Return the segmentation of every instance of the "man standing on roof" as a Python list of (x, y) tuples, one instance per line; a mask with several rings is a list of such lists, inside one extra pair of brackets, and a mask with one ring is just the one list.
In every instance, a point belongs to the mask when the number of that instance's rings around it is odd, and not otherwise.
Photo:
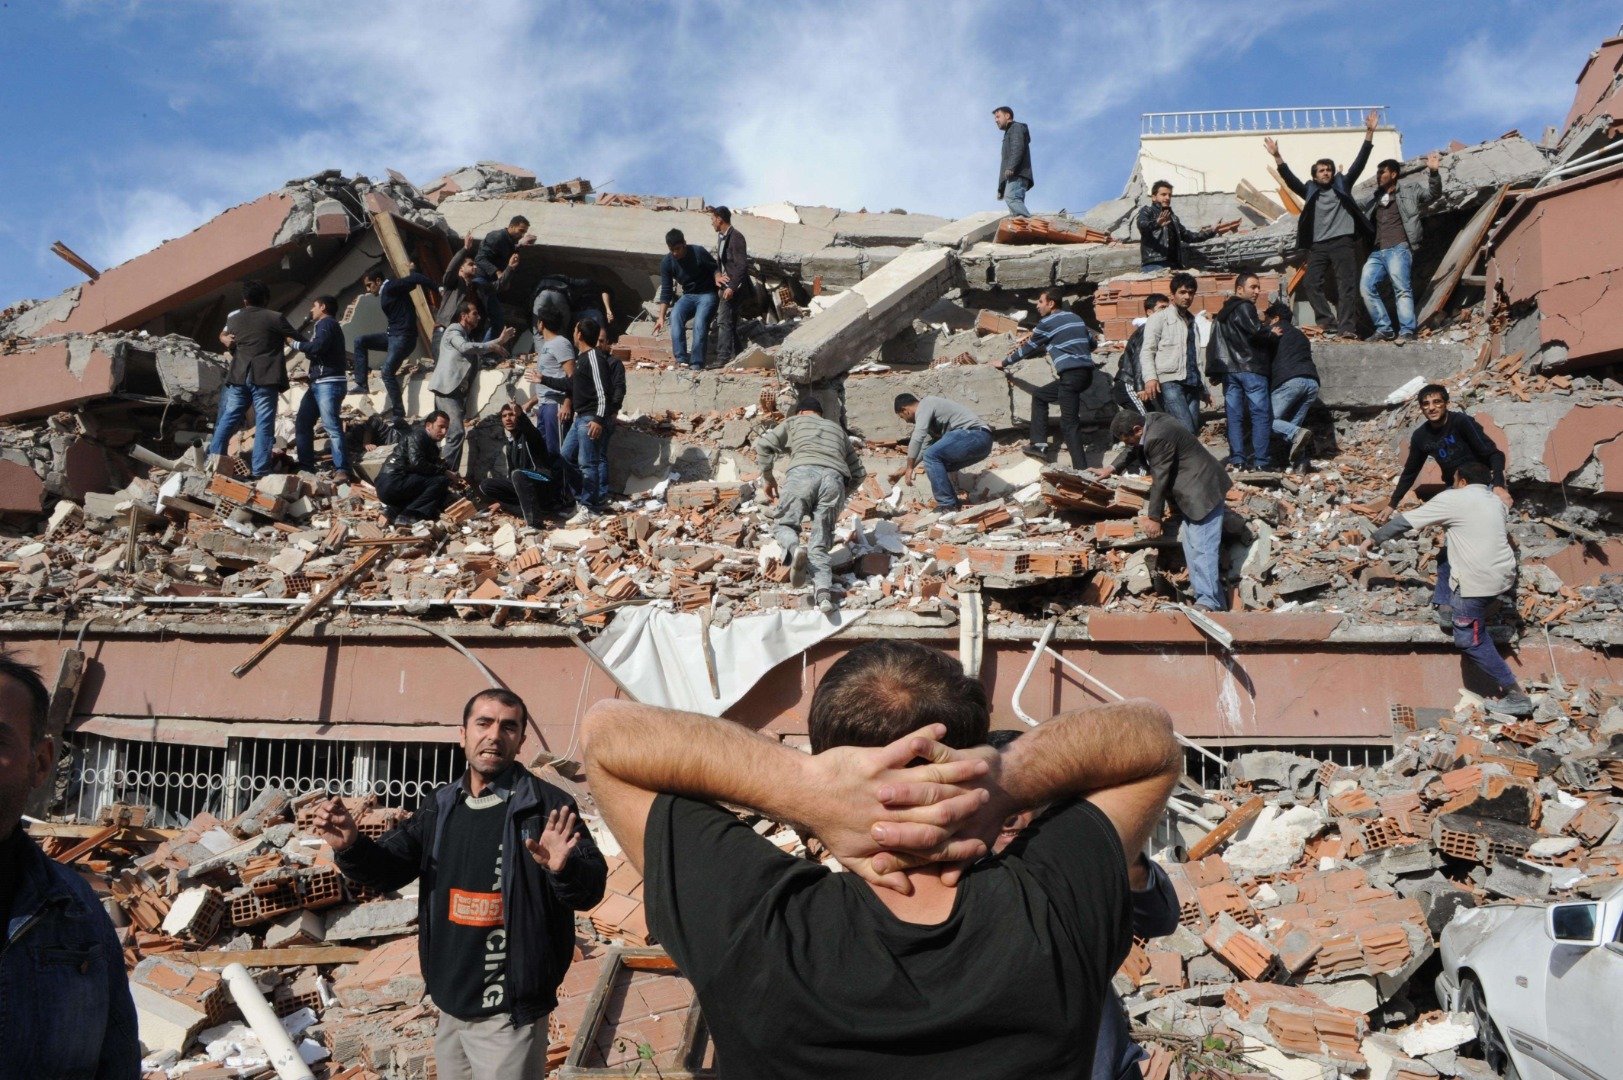
[(419, 880), (418, 959), (429, 996), (440, 1012), (433, 1050), (440, 1080), (525, 1080), (545, 1074), (548, 1018), (574, 951), (574, 912), (592, 909), (605, 895), (606, 865), (570, 796), (516, 763), (530, 714), (521, 698), (505, 689), (485, 689), (470, 697), (462, 712), (461, 743), (469, 766), (463, 776), (431, 793), (410, 820), (375, 841), (364, 836), (341, 801), (333, 798), (317, 809), (314, 824), (346, 877), (385, 892)]
[(711, 208), (711, 224), (717, 235), (715, 262), (717, 266), (714, 276), (718, 294), (716, 324), (716, 366), (724, 366), (736, 356), (738, 310), (747, 298), (746, 291), (749, 285), (747, 246), (745, 236), (732, 227), (732, 213), (726, 205)]
[(405, 278), (387, 278), (379, 268), (367, 272), (362, 281), (366, 293), (377, 295), (386, 321), (387, 331), (357, 336), (353, 344), (353, 373), (352, 393), (363, 394), (368, 392), (369, 350), (386, 349), (386, 357), (379, 374), (386, 394), (387, 410), (392, 420), (402, 422), (405, 416), (397, 371), (420, 342), (412, 291), (417, 288), (432, 290), (435, 282), (415, 269)]
[(1141, 272), (1159, 272), (1184, 269), (1188, 264), (1184, 245), (1209, 239), (1216, 233), (1210, 228), (1194, 231), (1189, 230), (1181, 222), (1172, 208), (1173, 186), (1165, 179), (1152, 184), (1151, 201), (1140, 208), (1136, 216), (1136, 225), (1140, 236)]
[[(1365, 117), (1365, 136), (1360, 149), (1345, 174), (1338, 172), (1334, 161), (1324, 157), (1313, 164), (1310, 181), (1303, 183), (1283, 160), (1276, 141), (1270, 137), (1263, 139), (1264, 147), (1273, 158), (1284, 182), (1303, 202), (1297, 228), (1297, 247), (1308, 252), (1304, 288), (1320, 327), (1348, 340), (1357, 338), (1357, 314), (1360, 306), (1358, 260), (1359, 244), (1373, 241), (1373, 229), (1350, 193), (1369, 157), (1380, 113), (1373, 110)], [(1324, 278), (1327, 267), (1335, 274), (1338, 298), (1333, 312), (1325, 293)]]
[[(1400, 162), (1390, 158), (1377, 164), (1377, 190), (1364, 209), (1373, 226), (1374, 248), (1364, 265), (1360, 285), (1361, 296), (1376, 328), (1372, 340), (1414, 341), (1416, 332), (1416, 316), (1411, 280), (1413, 253), (1422, 239), (1421, 211), (1425, 204), (1441, 196), (1440, 153), (1432, 151), (1426, 159), (1427, 184), (1423, 193), (1417, 185), (1399, 184)], [(1391, 319), (1378, 290), (1382, 281), (1391, 281), (1399, 325), (1395, 336)]]
[[(706, 366), (710, 319), (716, 310), (718, 297), (717, 284), (718, 270), (714, 259), (705, 248), (687, 243), (681, 230), (672, 229), (665, 235), (668, 251), (661, 261), (658, 300), (659, 310), (654, 329), (656, 335), (664, 329), (667, 313), (671, 315), (671, 342), (673, 358), (678, 365), (701, 370)], [(691, 350), (688, 341), (687, 327), (691, 323), (693, 328)], [(681, 290), (681, 297), (673, 299), (676, 286)]]
[(1531, 716), (1534, 706), (1499, 653), (1486, 626), (1487, 616), (1502, 596), (1515, 590), (1516, 556), (1509, 536), (1506, 504), (1490, 489), (1490, 467), (1478, 461), (1464, 461), (1453, 471), (1452, 486), (1418, 508), (1389, 518), (1360, 548), (1365, 555), (1389, 539), (1407, 531), (1435, 524), (1445, 526), (1448, 558), (1439, 564), (1439, 588), (1447, 588), (1454, 644), (1495, 684), (1496, 694), (1483, 702), (1489, 710), (1519, 717)]
[(908, 392), (894, 398), (894, 413), (914, 428), (909, 444), (903, 482), (911, 484), (918, 464), (922, 462), (931, 487), (936, 509), (947, 511), (956, 509), (961, 505), (950, 474), (984, 459), (990, 454), (993, 443), (991, 427), (968, 407), (940, 396), (928, 396), (921, 400)]
[(247, 281), (242, 286), (243, 306), (229, 313), (220, 338), (231, 358), (227, 368), (226, 383), (221, 391), (217, 419), (209, 449), (210, 458), (216, 461), (228, 451), (230, 439), (238, 432), (251, 402), (254, 413), (255, 430), (250, 479), (257, 480), (271, 473), (275, 434), (275, 421), (279, 395), (289, 387), (285, 347), (302, 339), (282, 313), (269, 309), (270, 290), (263, 282)]
[(327, 294), (312, 301), (310, 315), (315, 322), (309, 342), (294, 342), (294, 348), (307, 354), (309, 384), (295, 417), (295, 450), (300, 470), (315, 472), (314, 429), (318, 414), (328, 434), (328, 443), (337, 482), (350, 483), (347, 451), (341, 415), (346, 380), (344, 336), (335, 316), (337, 300)]
[(1056, 376), (1055, 381), (1031, 389), (1030, 443), (1022, 452), (1045, 463), (1048, 459), (1047, 434), (1049, 405), (1058, 404), (1061, 436), (1074, 469), (1086, 468), (1086, 460), (1081, 437), (1080, 415), (1082, 398), (1092, 383), (1095, 367), (1092, 351), (1095, 339), (1082, 317), (1062, 309), (1063, 291), (1050, 286), (1039, 293), (1036, 304), (1040, 319), (1026, 341), (1007, 357), (993, 361), (991, 366), (1009, 375), (1015, 365), (1039, 352), (1045, 352), (1052, 360)]
[(1015, 121), (1012, 108), (1000, 105), (992, 114), (996, 125), (1003, 134), (1002, 139), (997, 197), (1005, 202), (1011, 215), (1022, 218), (1031, 216), (1024, 200), (1034, 183), (1030, 150), (1030, 138), (1028, 125)]
[[(826, 613), (834, 611), (832, 564), (830, 558), (834, 526), (847, 497), (866, 477), (865, 468), (840, 425), (825, 418), (821, 402), (807, 395), (796, 404), (794, 415), (756, 440), (756, 453), (766, 497), (780, 500), (775, 517), (774, 535), (791, 567), (790, 586), (798, 588), (804, 586), (808, 561), (813, 574), (814, 596), (818, 609)], [(781, 492), (773, 471), (779, 457), (788, 457)], [(799, 544), (800, 521), (808, 516), (812, 521), (807, 545)]]

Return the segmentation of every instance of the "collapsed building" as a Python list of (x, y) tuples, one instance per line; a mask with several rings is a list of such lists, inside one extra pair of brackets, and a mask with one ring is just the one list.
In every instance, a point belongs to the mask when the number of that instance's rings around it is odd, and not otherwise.
[[(1518, 134), (1447, 150), (1414, 265), (1423, 339), (1412, 345), (1314, 340), (1322, 384), (1310, 472), (1241, 475), (1229, 500), (1249, 529), (1224, 555), (1233, 612), (1198, 618), (1176, 602), (1184, 571), (1177, 544), (1134, 527), (1145, 485), (1040, 464), (1018, 453), (1030, 397), (986, 363), (1011, 351), (1036, 289), (1060, 287), (1099, 330), (1108, 371), (1160, 276), (1142, 274), (1132, 221), (1153, 174), (1087, 213), (1013, 222), (994, 210), (959, 219), (775, 204), (734, 212), (760, 286), (734, 363), (698, 374), (675, 370), (652, 308), (667, 229), (708, 236), (704, 198), (596, 192), (584, 179), (546, 185), (527, 169), (486, 161), (425, 184), (323, 173), (293, 182), (52, 298), (0, 314), (1, 635), (54, 679), (52, 727), (67, 749), (55, 783), (32, 809), (58, 857), (98, 870), (127, 936), (142, 1015), (175, 1068), (204, 1041), (218, 1061), (232, 1053), (231, 1004), (209, 967), (231, 952), (264, 954), (262, 989), (331, 1056), (333, 1075), (423, 1076), (432, 1011), (418, 1002), (412, 902), (354, 892), (297, 824), (312, 791), (340, 792), (375, 831), (463, 768), (450, 723), (472, 688), (505, 684), (533, 704), (525, 758), (591, 806), (574, 764), (583, 709), (614, 693), (725, 716), (790, 741), (804, 739), (806, 689), (854, 640), (902, 635), (942, 643), (988, 684), (998, 726), (1013, 726), (1118, 694), (1155, 696), (1189, 744), (1184, 807), (1157, 841), (1185, 903), (1184, 933), (1137, 948), (1118, 979), (1162, 1077), (1207, 1068), (1308, 1076), (1477, 1076), (1467, 1056), (1410, 1056), (1392, 1041), (1426, 1006), (1420, 972), (1448, 915), (1461, 904), (1601, 889), (1623, 866), (1609, 738), (1618, 731), (1623, 471), (1623, 307), (1605, 300), (1622, 263), (1618, 99), (1623, 37), (1588, 60), (1566, 125), (1538, 144)], [(376, 264), (438, 276), (461, 241), (518, 215), (532, 222), (517, 272), (521, 289), (550, 273), (590, 278), (613, 296), (628, 413), (609, 454), (618, 512), (580, 527), (539, 530), (464, 499), (435, 526), (392, 532), (370, 487), (383, 453), (367, 452), (352, 485), (290, 470), (254, 484), (201, 458), (225, 372), (215, 342), (243, 278), (261, 279), (296, 326), (315, 295), (338, 295), (347, 338), (382, 329), (382, 313), (359, 279)], [(1535, 720), (1508, 725), (1485, 715), (1425, 603), (1438, 545), (1428, 536), (1392, 543), (1376, 563), (1355, 557), (1398, 472), (1419, 386), (1436, 381), (1505, 448), (1522, 579), (1495, 628), (1522, 683), (1544, 693)], [(555, 1066), (634, 1069), (646, 1045), (665, 1067), (705, 1068), (702, 1022), (640, 923), (640, 881), (623, 865), (588, 924), (553, 1030)], [(813, 611), (775, 555), (750, 443), (803, 393), (819, 394), (860, 439), (871, 477), (842, 515), (835, 558), (847, 598), (834, 618)], [(1298, 277), (1292, 196), (1255, 180), (1173, 196), (1187, 225), (1226, 227), (1195, 247), (1200, 304), (1215, 312), (1243, 270), (1289, 299)], [(998, 431), (1000, 447), (962, 477), (973, 502), (947, 514), (894, 485), (907, 435), (890, 402), (902, 390), (965, 401)], [(495, 452), (500, 405), (524, 392), (521, 356), (476, 374), (466, 470), (476, 478)], [(1109, 384), (1097, 379), (1087, 399), (1092, 464), (1108, 452)], [(408, 413), (426, 412), (428, 356), (403, 380)], [(345, 407), (358, 433), (384, 403), (377, 386)], [(1508, 870), (1477, 834), (1520, 828)], [(603, 996), (648, 1006), (605, 1027)], [(1496, 795), (1510, 782), (1529, 789), (1512, 822)], [(278, 416), (277, 449), (290, 445), (295, 385)], [(807, 839), (763, 822), (786, 849), (807, 853)]]

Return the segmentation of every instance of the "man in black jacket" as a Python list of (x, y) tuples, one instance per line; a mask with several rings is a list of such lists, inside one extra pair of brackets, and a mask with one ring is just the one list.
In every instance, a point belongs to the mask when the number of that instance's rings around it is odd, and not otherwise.
[(407, 526), (437, 518), (444, 507), (448, 493), (461, 478), (446, 468), (441, 458), (439, 442), (445, 438), (450, 428), (449, 416), (444, 410), (434, 410), (419, 424), (412, 427), (398, 439), (377, 480), (376, 489), (386, 508), (385, 516), (392, 524)]
[[(1345, 174), (1336, 171), (1335, 162), (1327, 158), (1314, 162), (1310, 181), (1304, 184), (1283, 160), (1276, 141), (1270, 137), (1262, 140), (1288, 187), (1304, 202), (1298, 220), (1297, 247), (1308, 252), (1304, 286), (1319, 327), (1328, 330), (1334, 327), (1341, 338), (1356, 339), (1360, 302), (1359, 245), (1373, 242), (1373, 227), (1350, 193), (1371, 152), (1380, 113), (1372, 110), (1365, 118), (1365, 136), (1360, 149)], [(1325, 267), (1331, 267), (1336, 279), (1338, 298), (1333, 312), (1324, 293)]]
[(548, 450), (544, 437), (522, 408), (515, 402), (510, 401), (502, 406), (499, 417), (503, 432), (501, 452), (489, 476), (480, 483), (480, 491), (484, 496), (501, 504), (508, 513), (521, 516), (530, 527), (542, 527), (544, 514), (565, 508), (571, 501), (560, 458)]
[[(1255, 305), (1262, 289), (1257, 274), (1243, 271), (1236, 279), (1235, 294), (1228, 299), (1215, 319), (1209, 346), (1206, 375), (1224, 386), (1227, 434), (1230, 450), (1229, 465), (1261, 471), (1268, 467), (1272, 424), (1269, 378), (1269, 350), (1274, 340), (1269, 329), (1263, 325)], [(1249, 424), (1249, 441), (1246, 436), (1245, 424)]]
[(271, 473), (278, 397), (289, 386), (284, 345), (302, 340), (283, 314), (269, 309), (270, 291), (264, 283), (247, 280), (242, 287), (243, 306), (228, 314), (220, 339), (231, 358), (220, 397), (218, 416), (208, 452), (215, 461), (228, 450), (230, 440), (241, 426), (251, 401), (254, 413), (255, 429), (251, 469), (254, 480)]
[(343, 333), (336, 320), (337, 300), (332, 295), (323, 295), (312, 300), (310, 315), (314, 325), (308, 342), (294, 342), (294, 348), (305, 353), (308, 359), (308, 387), (295, 416), (295, 445), (297, 462), (302, 471), (315, 472), (314, 431), (318, 413), (327, 433), (333, 468), (340, 483), (349, 483), (349, 465), (340, 409), (345, 393), (347, 377), (345, 370), (346, 353)]
[(724, 205), (711, 208), (711, 223), (718, 236), (715, 262), (718, 268), (715, 275), (718, 296), (716, 320), (715, 366), (725, 366), (737, 353), (737, 324), (739, 308), (747, 298), (749, 285), (747, 246), (745, 237), (732, 226), (730, 209)]
[(435, 1040), (437, 1075), (443, 1080), (523, 1080), (544, 1075), (548, 1019), (574, 951), (574, 912), (592, 909), (604, 896), (606, 865), (570, 796), (515, 763), (530, 718), (522, 699), (508, 690), (487, 688), (472, 696), (463, 710), (461, 741), (469, 767), (462, 778), (433, 792), (409, 821), (374, 841), (361, 835), (342, 801), (332, 799), (316, 811), (315, 831), (331, 848), (345, 877), (385, 892), (419, 879), (419, 961), (429, 995), (441, 1013)]
[(1144, 299), (1144, 319), (1135, 320), (1138, 324), (1127, 342), (1114, 379), (1113, 402), (1120, 409), (1133, 408), (1142, 415), (1161, 410), (1155, 395), (1146, 390), (1142, 369), (1141, 356), (1145, 321), (1153, 314), (1171, 302), (1166, 294), (1154, 293)]
[(442, 300), (435, 316), (436, 326), (447, 327), (458, 320), (462, 302), (469, 299), (478, 305), (483, 320), (469, 336), (473, 341), (488, 341), (498, 336), (503, 328), (505, 319), (499, 288), (507, 283), (511, 271), (486, 276), (475, 254), (476, 240), (470, 233), (462, 247), (452, 257), (442, 278)]
[(519, 214), (511, 218), (508, 226), (489, 231), (480, 242), (476, 257), (480, 270), (486, 278), (494, 280), (507, 268), (518, 247), (525, 242), (530, 225), (528, 219)]
[(626, 377), (623, 363), (611, 355), (606, 347), (600, 347), (601, 328), (590, 319), (583, 319), (575, 327), (575, 343), (579, 352), (576, 359), (571, 398), (574, 420), (564, 441), (562, 457), (579, 469), (581, 480), (580, 500), (587, 514), (600, 513), (608, 502), (608, 448), (626, 392)]
[(386, 278), (382, 270), (372, 269), (363, 277), (363, 287), (367, 293), (377, 295), (386, 320), (387, 331), (357, 336), (353, 343), (353, 377), (352, 392), (362, 394), (368, 393), (369, 350), (386, 349), (386, 357), (379, 374), (385, 390), (388, 411), (394, 420), (403, 421), (404, 413), (397, 371), (420, 342), (412, 293), (419, 286), (426, 291), (435, 288), (432, 279), (415, 270), (404, 278)]
[(1307, 413), (1319, 396), (1320, 377), (1312, 357), (1311, 345), (1305, 335), (1294, 326), (1290, 306), (1277, 300), (1265, 311), (1264, 320), (1275, 340), (1269, 378), (1273, 432), (1288, 443), (1285, 465), (1290, 466), (1298, 462), (1311, 442), (1312, 433), (1304, 424)]
[(1015, 121), (1012, 109), (1007, 106), (999, 106), (992, 114), (996, 125), (1003, 134), (1001, 149), (997, 197), (1005, 201), (1010, 213), (1017, 217), (1030, 217), (1024, 200), (1025, 196), (1035, 184), (1031, 161), (1029, 128), (1026, 124)]
[(1172, 210), (1172, 186), (1168, 181), (1160, 180), (1152, 184), (1151, 201), (1139, 209), (1135, 219), (1140, 238), (1142, 272), (1156, 272), (1185, 269), (1187, 262), (1183, 245), (1208, 239), (1215, 234), (1211, 228), (1195, 231), (1187, 229)]

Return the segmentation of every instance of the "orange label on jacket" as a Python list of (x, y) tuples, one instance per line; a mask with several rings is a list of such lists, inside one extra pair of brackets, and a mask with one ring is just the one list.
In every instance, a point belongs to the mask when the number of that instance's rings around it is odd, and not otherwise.
[(456, 924), (474, 927), (497, 927), (503, 925), (503, 902), (500, 892), (472, 892), (452, 887), (449, 897), (449, 921)]

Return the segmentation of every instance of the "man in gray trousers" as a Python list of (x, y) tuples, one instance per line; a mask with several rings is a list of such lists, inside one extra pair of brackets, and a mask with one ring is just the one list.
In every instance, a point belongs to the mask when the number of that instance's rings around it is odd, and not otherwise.
[[(786, 455), (788, 459), (773, 533), (789, 560), (792, 586), (804, 586), (808, 561), (812, 570), (817, 607), (825, 613), (834, 611), (832, 563), (830, 557), (835, 522), (850, 492), (866, 477), (865, 469), (841, 426), (824, 417), (821, 402), (807, 395), (797, 403), (795, 415), (757, 439), (756, 452), (762, 475), (764, 493), (770, 498), (779, 498), (780, 491), (773, 472), (778, 457)], [(802, 547), (799, 541), (800, 521), (808, 515), (812, 519), (808, 543)]]

